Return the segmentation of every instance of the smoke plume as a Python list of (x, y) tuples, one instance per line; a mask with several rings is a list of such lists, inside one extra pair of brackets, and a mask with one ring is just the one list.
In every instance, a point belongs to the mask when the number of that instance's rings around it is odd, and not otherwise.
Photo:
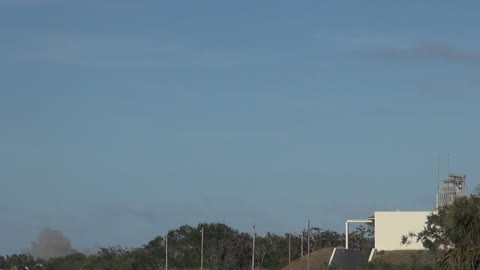
[(26, 252), (34, 257), (43, 259), (48, 260), (52, 258), (65, 256), (73, 253), (70, 240), (63, 235), (61, 231), (49, 228), (41, 230), (37, 241), (32, 243), (31, 249), (26, 250)]

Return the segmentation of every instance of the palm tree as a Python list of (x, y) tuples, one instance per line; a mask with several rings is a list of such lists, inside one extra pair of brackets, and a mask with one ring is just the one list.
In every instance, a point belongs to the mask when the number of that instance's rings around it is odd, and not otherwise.
[(445, 238), (449, 240), (449, 245), (445, 248), (445, 252), (440, 264), (441, 268), (447, 270), (461, 269), (468, 270), (474, 270), (479, 269), (480, 263), (480, 197), (476, 195), (458, 199), (450, 206), (446, 208), (446, 213), (443, 232)]
[[(417, 234), (409, 235), (417, 237), (417, 241), (421, 241), (426, 249), (438, 251), (439, 256), (439, 268), (445, 270), (476, 270), (480, 269), (480, 186), (476, 188), (477, 194), (466, 197), (456, 199), (452, 205), (440, 208), (438, 212), (429, 216), (423, 231)], [(404, 237), (403, 241), (408, 238)]]

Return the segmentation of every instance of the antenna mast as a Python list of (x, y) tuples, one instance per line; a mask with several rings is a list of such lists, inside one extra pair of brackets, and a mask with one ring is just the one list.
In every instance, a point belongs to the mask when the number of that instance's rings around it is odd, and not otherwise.
[(449, 177), (450, 173), (450, 153), (447, 153), (447, 178)]
[(437, 186), (436, 203), (436, 210), (438, 210), (439, 204), (439, 200), (440, 184), (440, 155), (438, 155), (437, 160)]

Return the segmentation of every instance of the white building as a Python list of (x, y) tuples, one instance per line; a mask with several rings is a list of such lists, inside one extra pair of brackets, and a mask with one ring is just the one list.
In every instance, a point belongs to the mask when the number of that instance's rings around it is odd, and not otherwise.
[[(362, 219), (350, 219), (346, 221), (345, 226), (346, 243), (345, 248), (335, 248), (330, 258), (329, 265), (333, 263), (338, 266), (345, 264), (352, 265), (352, 261), (355, 261), (355, 264), (360, 265), (362, 258), (361, 251), (353, 249), (349, 250), (348, 238), (349, 232), (349, 225), (352, 223), (367, 223), (374, 224), (374, 249), (372, 249), (368, 258), (369, 263), (372, 259), (375, 251), (410, 250), (424, 250), (422, 242), (417, 242), (415, 237), (410, 238), (406, 244), (401, 243), (404, 236), (408, 237), (411, 233), (416, 234), (423, 231), (429, 216), (436, 212), (428, 211), (398, 211), (374, 211), (374, 218)], [(365, 262), (368, 260), (365, 257)]]
[(402, 244), (402, 236), (407, 235), (410, 233), (417, 233), (421, 232), (426, 224), (428, 216), (432, 214), (432, 211), (376, 211), (374, 215), (375, 233), (375, 249), (380, 250), (421, 250), (425, 249), (421, 242), (417, 242), (415, 238), (410, 240), (408, 244)]

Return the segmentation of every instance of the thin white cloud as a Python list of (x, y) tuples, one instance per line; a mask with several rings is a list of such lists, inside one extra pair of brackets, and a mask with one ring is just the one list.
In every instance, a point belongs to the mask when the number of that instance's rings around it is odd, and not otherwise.
[(16, 43), (15, 50), (10, 54), (13, 61), (30, 62), (80, 64), (88, 64), (104, 66), (107, 65), (117, 66), (123, 63), (134, 64), (147, 61), (153, 58), (168, 54), (169, 50), (166, 41), (161, 44), (152, 40), (140, 40), (132, 38), (126, 38), (112, 37), (74, 33), (34, 33), (32, 34), (17, 34), (14, 39)]
[(220, 68), (243, 65), (261, 64), (266, 62), (265, 58), (246, 55), (235, 52), (221, 52), (200, 50), (192, 45), (158, 36), (153, 38), (143, 38), (123, 36), (108, 36), (95, 34), (73, 33), (54, 33), (7, 33), (9, 42), (5, 44), (0, 44), (0, 50), (9, 51), (9, 60), (15, 63), (40, 64), (46, 63), (103, 67), (133, 67), (178, 68), (188, 67), (193, 68)]
[(450, 42), (434, 41), (434, 42), (415, 39), (415, 38), (404, 37), (384, 35), (349, 35), (340, 33), (333, 33), (330, 35), (313, 35), (314, 39), (320, 40), (323, 42), (329, 42), (336, 47), (349, 51), (364, 53), (375, 56), (389, 59), (406, 60), (438, 60), (459, 63), (480, 64), (480, 50), (467, 50), (449, 43)]
[(25, 8), (38, 7), (52, 4), (58, 1), (54, 0), (0, 0), (0, 9), (5, 8)]
[(476, 51), (467, 51), (460, 48), (454, 47), (444, 43), (422, 43), (408, 47), (380, 47), (373, 50), (374, 53), (383, 57), (395, 59), (418, 60), (438, 60), (461, 63), (469, 63), (480, 64), (480, 52)]
[(419, 83), (417, 87), (418, 91), (423, 94), (430, 96), (438, 97), (440, 96), (444, 97), (449, 98), (456, 96), (461, 93), (462, 93), (462, 89), (456, 86), (449, 84), (451, 85), (428, 83)]

